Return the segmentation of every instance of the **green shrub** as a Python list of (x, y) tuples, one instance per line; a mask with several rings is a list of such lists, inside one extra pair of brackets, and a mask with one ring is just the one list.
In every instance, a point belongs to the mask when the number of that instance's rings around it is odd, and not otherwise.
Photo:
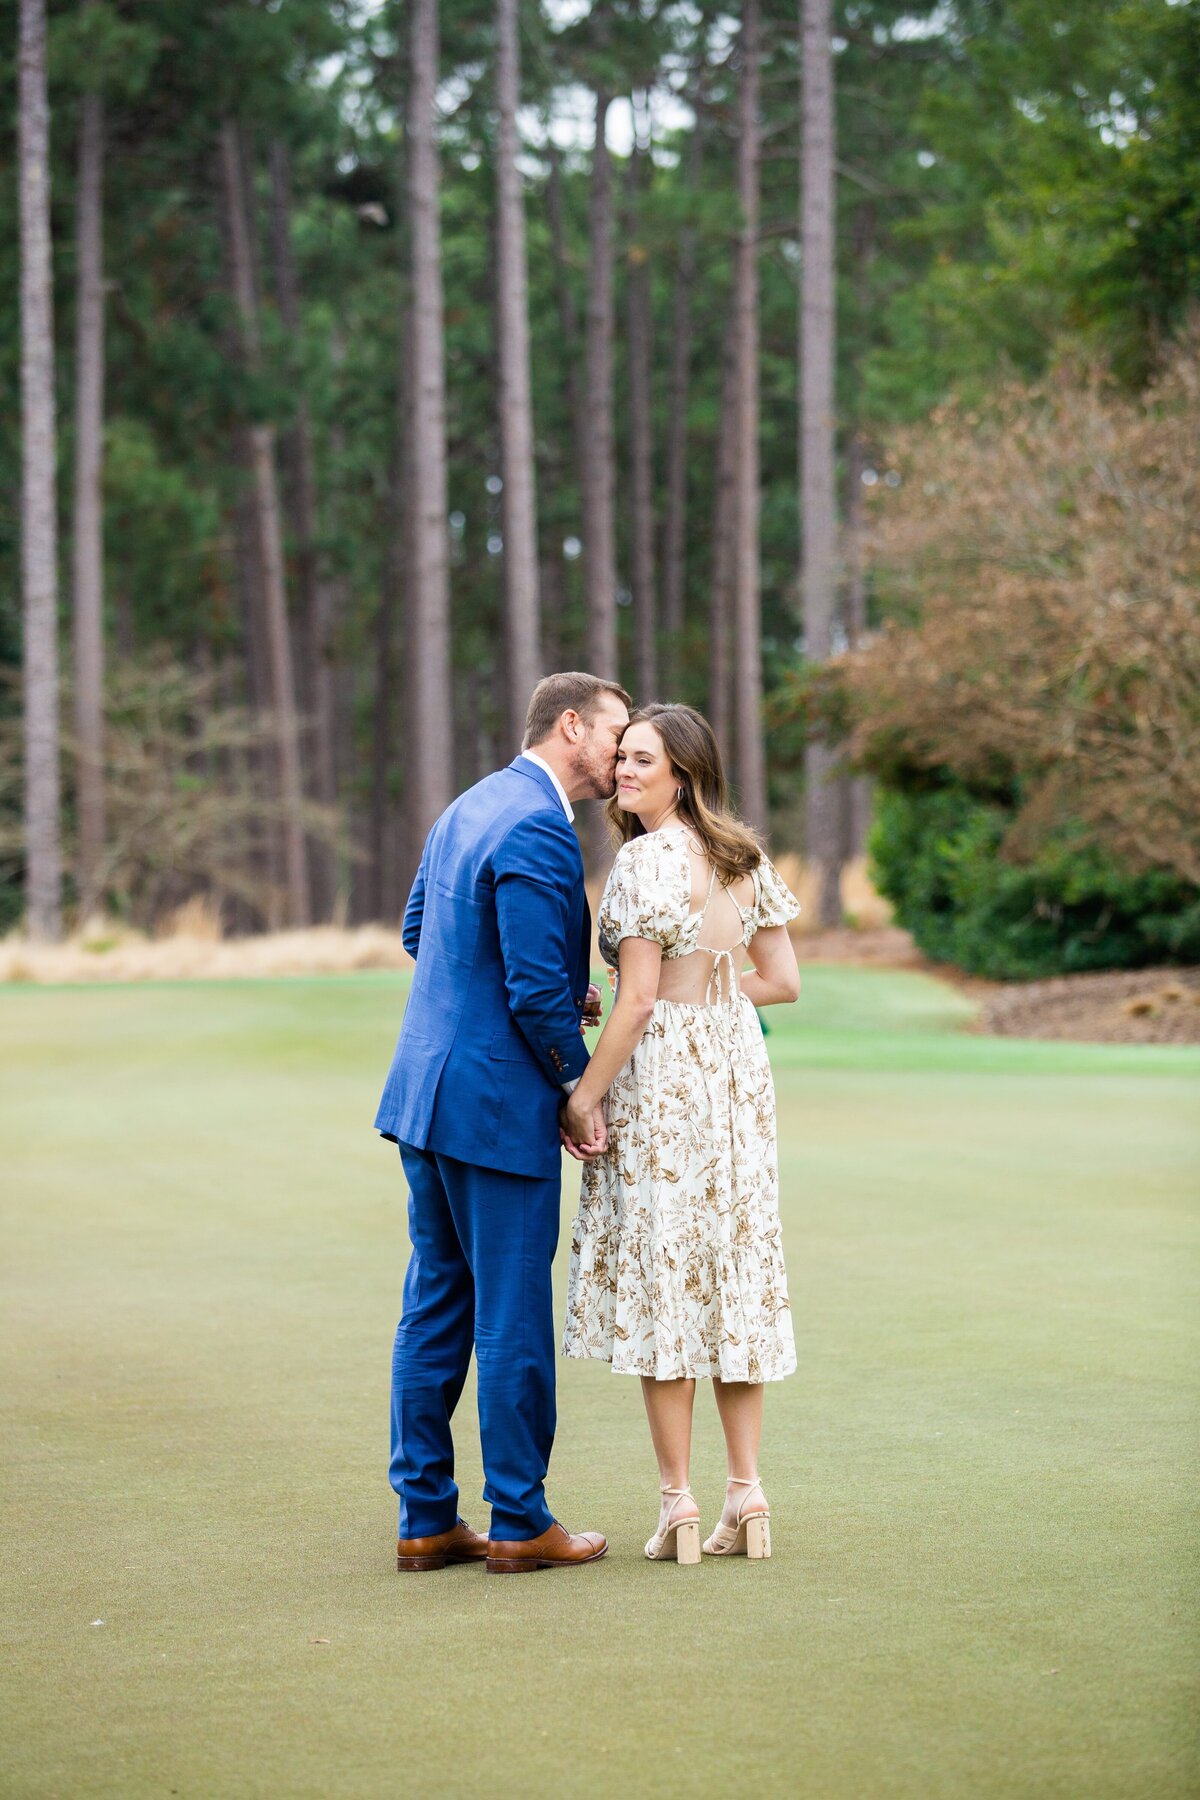
[(1031, 979), (1065, 973), (1200, 961), (1200, 890), (1172, 874), (1124, 872), (1096, 848), (1062, 838), (1048, 842), (1032, 862), (1018, 863), (1004, 856), (1002, 846), (1014, 812), (998, 801), (981, 799), (954, 783), (920, 792), (880, 788), (870, 846), (875, 881), (926, 956), (993, 979)]

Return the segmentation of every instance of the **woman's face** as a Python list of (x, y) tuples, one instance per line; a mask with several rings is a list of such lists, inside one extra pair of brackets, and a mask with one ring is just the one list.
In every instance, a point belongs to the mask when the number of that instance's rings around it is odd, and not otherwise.
[(673, 771), (660, 735), (649, 721), (640, 721), (629, 726), (623, 734), (618, 751), (616, 769), (618, 806), (638, 815), (647, 828), (652, 828), (654, 821), (666, 814), (677, 799), (678, 780)]

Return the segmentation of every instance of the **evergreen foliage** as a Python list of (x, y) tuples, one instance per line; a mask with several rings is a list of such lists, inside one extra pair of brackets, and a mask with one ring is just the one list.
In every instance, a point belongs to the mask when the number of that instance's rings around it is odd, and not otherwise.
[(1133, 872), (1090, 843), (1063, 832), (1041, 844), (1032, 859), (1018, 863), (1005, 855), (1004, 844), (1012, 822), (1012, 807), (953, 782), (927, 789), (881, 788), (869, 846), (877, 883), (927, 956), (988, 978), (1025, 980), (1092, 970), (1200, 962), (1200, 889), (1165, 870)]
[[(102, 89), (108, 138), (103, 210), (107, 277), (104, 586), (112, 679), (123, 661), (219, 674), (222, 706), (261, 709), (243, 441), (247, 426), (269, 422), (278, 442), (301, 712), (311, 716), (298, 576), (311, 548), (332, 597), (339, 812), (338, 909), (352, 917), (395, 912), (403, 901), (407, 610), (399, 376), (409, 295), (403, 192), (406, 8), (355, 8), (340, 0), (179, 0), (149, 11), (123, 0), (50, 6), (52, 182), (64, 570), (69, 565), (74, 329), (73, 205), (79, 96)], [(1103, 356), (1131, 392), (1153, 376), (1197, 286), (1198, 8), (1165, 0), (1002, 0), (842, 0), (834, 7), (838, 160), (838, 410), (843, 512), (860, 463), (887, 469), (889, 435), (955, 395), (981, 402), (1002, 379), (1038, 380), (1067, 347)], [(693, 244), (684, 618), (658, 655), (677, 697), (708, 706), (717, 445), (736, 218), (737, 9), (615, 0), (582, 11), (524, 0), (521, 15), (525, 192), (544, 657), (561, 667), (580, 661), (584, 639), (579, 476), (570, 404), (586, 299), (589, 105), (598, 86), (614, 94), (617, 539), (621, 673), (632, 677), (630, 367), (623, 333), (631, 249), (650, 280), (655, 513), (663, 519), (669, 354), (683, 244)], [(454, 786), (462, 787), (512, 752), (500, 661), (502, 588), (493, 300), (494, 39), (491, 9), (444, 0), (439, 95), (454, 677)], [(768, 717), (782, 721), (804, 650), (799, 632), (796, 371), (799, 44), (796, 9), (764, 3), (761, 285), (762, 639)], [(19, 451), (15, 119), (0, 134), (0, 640), (0, 664), (19, 663)], [(237, 115), (246, 156), (264, 344), (258, 368), (240, 363), (223, 248), (216, 152), (222, 120)], [(284, 326), (271, 247), (269, 157), (276, 142), (289, 149), (299, 325)], [(654, 162), (634, 215), (628, 209), (623, 107), (634, 90), (651, 93)], [(318, 493), (314, 545), (297, 537), (293, 437), (302, 412), (310, 427)], [(16, 0), (0, 0), (0, 80), (15, 94)], [(779, 819), (796, 817), (796, 766), (773, 758), (771, 797)], [(870, 576), (872, 618), (895, 611), (895, 576), (880, 565)], [(270, 909), (245, 897), (230, 923), (262, 924)], [(550, 214), (558, 178), (562, 237)]]

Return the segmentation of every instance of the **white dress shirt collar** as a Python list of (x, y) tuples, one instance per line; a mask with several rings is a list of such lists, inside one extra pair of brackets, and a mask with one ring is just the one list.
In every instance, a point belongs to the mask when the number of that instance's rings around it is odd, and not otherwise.
[(574, 817), (573, 808), (563, 787), (557, 775), (547, 762), (531, 750), (524, 750), (521, 755), (544, 771), (550, 778), (559, 797), (568, 821), (573, 823)]

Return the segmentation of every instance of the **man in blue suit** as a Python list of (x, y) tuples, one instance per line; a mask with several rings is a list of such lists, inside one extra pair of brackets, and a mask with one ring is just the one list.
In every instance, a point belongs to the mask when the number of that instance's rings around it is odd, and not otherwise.
[[(571, 802), (613, 794), (617, 745), (628, 719), (629, 696), (618, 685), (581, 672), (545, 677), (531, 697), (522, 755), (457, 798), (430, 830), (403, 923), (403, 943), (416, 960), (413, 984), (375, 1126), (399, 1146), (409, 1190), (410, 1258), (393, 1354), (391, 1483), (400, 1496), (398, 1568), (422, 1571), (485, 1558), (490, 1572), (515, 1572), (597, 1560), (608, 1547), (600, 1533), (568, 1534), (547, 1508), (544, 1485), (556, 1420), (551, 1266), (558, 1239), (561, 1164), (559, 1108), (589, 1062), (580, 1027), (589, 992), (590, 921)], [(489, 1539), (471, 1530), (458, 1514), (451, 1421), (475, 1347), (480, 1431), (491, 1522)], [(601, 1152), (605, 1126), (598, 1110), (589, 1145), (566, 1146), (582, 1161)]]

